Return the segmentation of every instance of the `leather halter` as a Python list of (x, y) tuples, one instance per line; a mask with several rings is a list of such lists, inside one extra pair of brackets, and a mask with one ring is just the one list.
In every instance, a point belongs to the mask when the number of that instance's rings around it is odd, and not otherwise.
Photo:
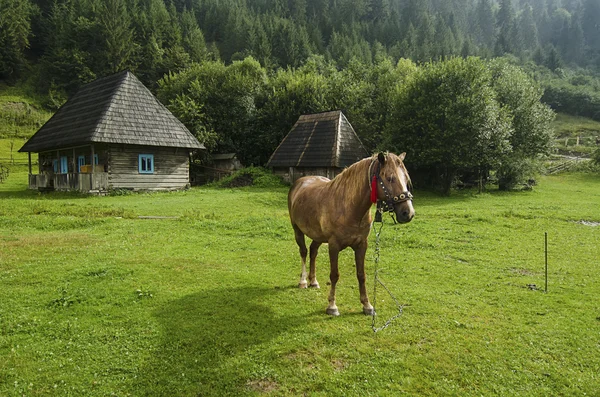
[(396, 196), (393, 196), (387, 186), (380, 174), (381, 170), (381, 164), (377, 159), (377, 168), (375, 172), (371, 173), (375, 161), (374, 159), (369, 167), (369, 182), (375, 176), (385, 195), (385, 200), (377, 200), (377, 208), (385, 212), (394, 212), (394, 205), (407, 201), (412, 201), (413, 197), (412, 193), (408, 190), (403, 192)]

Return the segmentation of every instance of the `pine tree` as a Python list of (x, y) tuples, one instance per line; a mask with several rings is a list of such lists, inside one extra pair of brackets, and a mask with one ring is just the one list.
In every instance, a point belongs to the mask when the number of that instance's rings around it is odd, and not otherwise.
[(584, 11), (582, 21), (582, 28), (586, 44), (591, 48), (595, 50), (600, 50), (600, 0), (585, 0), (584, 5)]
[(553, 71), (555, 71), (558, 69), (562, 68), (563, 64), (559, 54), (555, 47), (551, 45), (550, 44), (545, 60), (545, 66), (549, 69)]
[(579, 14), (575, 14), (573, 17), (568, 34), (568, 42), (567, 47), (565, 53), (565, 57), (567, 60), (576, 64), (581, 64), (583, 61), (585, 43), (584, 40), (584, 35), (581, 22), (581, 18)]
[(517, 50), (516, 43), (514, 42), (516, 34), (515, 14), (511, 0), (501, 0), (499, 10), (497, 15), (496, 24), (498, 32), (495, 48), (495, 53), (497, 56), (501, 56), (506, 53), (512, 53)]
[(439, 17), (436, 25), (433, 43), (434, 43), (434, 54), (438, 59), (442, 60), (451, 55), (456, 53), (455, 45), (455, 41), (453, 32), (449, 29), (445, 22), (443, 18)]
[(558, 48), (562, 48), (563, 43), (560, 42), (568, 35), (569, 26), (570, 26), (571, 15), (568, 11), (563, 8), (557, 8), (552, 15), (551, 20), (551, 43)]
[(103, 37), (102, 56), (105, 60), (105, 65), (102, 71), (103, 74), (109, 74), (117, 72), (133, 66), (132, 62), (136, 47), (134, 40), (134, 31), (132, 27), (132, 20), (130, 16), (124, 0), (107, 0), (100, 2), (98, 20), (101, 37)]
[(191, 60), (195, 62), (199, 62), (207, 58), (207, 52), (206, 45), (202, 31), (199, 28), (193, 13), (187, 10), (184, 10), (180, 18), (182, 29), (182, 46), (189, 55)]
[(475, 46), (469, 37), (463, 41), (463, 44), (461, 50), (461, 57), (466, 58), (470, 56), (476, 55), (476, 50)]
[(25, 49), (29, 47), (29, 38), (31, 34), (31, 25), (30, 21), (32, 12), (32, 7), (28, 0), (0, 0), (0, 79), (18, 76), (20, 72), (24, 69), (26, 62), (24, 55)]
[(371, 0), (369, 8), (369, 19), (376, 25), (390, 18), (391, 12), (390, 0)]
[(544, 8), (540, 8), (538, 14), (534, 9), (534, 13), (536, 16), (536, 22), (538, 33), (538, 38), (541, 45), (545, 45), (551, 41), (552, 33), (551, 24), (551, 20), (546, 7), (542, 7)]
[(519, 17), (519, 28), (520, 34), (523, 39), (523, 49), (531, 52), (536, 48), (537, 48), (539, 44), (537, 27), (534, 20), (533, 15), (533, 11), (532, 7), (528, 4), (526, 4), (523, 9)]
[(496, 36), (495, 31), (495, 19), (494, 14), (490, 0), (479, 0), (476, 11), (476, 17), (475, 30), (476, 34), (475, 36), (478, 44), (491, 48), (494, 44)]
[(289, 0), (289, 5), (290, 15), (291, 19), (297, 23), (302, 24), (306, 24), (306, 20), (307, 0)]
[(253, 24), (254, 34), (255, 40), (253, 48), (253, 52), (254, 56), (261, 64), (267, 68), (271, 66), (273, 62), (272, 57), (272, 53), (271, 44), (268, 38), (266, 31), (260, 18), (257, 17)]
[(434, 55), (434, 41), (435, 29), (432, 22), (431, 18), (429, 14), (423, 13), (420, 18), (419, 25), (417, 29), (418, 37), (417, 45), (419, 46), (415, 49), (417, 54), (417, 59), (421, 61), (429, 61)]

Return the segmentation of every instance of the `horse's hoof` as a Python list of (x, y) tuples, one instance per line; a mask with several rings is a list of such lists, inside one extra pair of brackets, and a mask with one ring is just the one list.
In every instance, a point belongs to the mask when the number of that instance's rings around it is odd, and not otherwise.
[(368, 316), (371, 316), (376, 315), (374, 308), (370, 307), (372, 308), (363, 308), (363, 313)]
[(302, 289), (306, 289), (307, 287), (307, 282), (300, 282), (298, 285), (298, 287)]
[(319, 289), (320, 287), (319, 283), (317, 282), (313, 283), (312, 284), (311, 282), (310, 287), (313, 288)]
[(327, 314), (333, 316), (339, 316), (340, 314), (337, 308), (338, 307), (333, 308), (329, 308), (329, 306), (326, 311)]

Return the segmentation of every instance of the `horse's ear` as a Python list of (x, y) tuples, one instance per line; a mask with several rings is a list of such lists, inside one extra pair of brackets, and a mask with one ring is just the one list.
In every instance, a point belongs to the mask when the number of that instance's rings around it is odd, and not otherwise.
[(378, 160), (381, 166), (384, 166), (385, 162), (385, 156), (383, 152), (380, 152), (378, 155)]
[(403, 161), (406, 155), (406, 152), (401, 153), (398, 157), (401, 158), (399, 159)]

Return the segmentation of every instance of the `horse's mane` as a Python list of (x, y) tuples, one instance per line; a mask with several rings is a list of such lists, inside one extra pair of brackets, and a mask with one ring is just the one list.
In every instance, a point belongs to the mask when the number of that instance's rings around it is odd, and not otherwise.
[[(341, 197), (351, 200), (358, 198), (361, 191), (365, 186), (369, 187), (371, 172), (370, 167), (377, 159), (377, 155), (362, 159), (345, 169), (331, 181), (330, 188)], [(390, 162), (386, 161), (386, 165), (383, 169), (387, 168), (387, 164), (400, 164), (407, 178), (407, 188), (412, 191), (412, 183), (409, 175), (403, 163), (398, 156), (389, 152), (386, 156)]]
[(372, 156), (358, 161), (345, 169), (332, 180), (331, 183), (330, 188), (340, 196), (349, 199), (358, 198), (361, 191), (365, 186), (369, 186), (369, 168), (374, 160), (376, 159), (376, 156)]

